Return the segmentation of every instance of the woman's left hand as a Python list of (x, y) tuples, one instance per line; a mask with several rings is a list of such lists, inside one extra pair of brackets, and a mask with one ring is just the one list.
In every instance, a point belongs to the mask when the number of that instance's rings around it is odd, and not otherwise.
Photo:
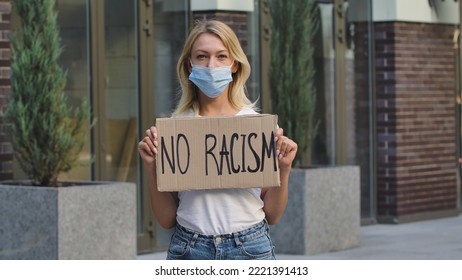
[(289, 176), (291, 169), (292, 163), (296, 155), (297, 149), (298, 148), (296, 143), (288, 137), (284, 136), (282, 128), (278, 128), (275, 135), (276, 147), (276, 154), (278, 158), (281, 182), (280, 187), (268, 188), (262, 188), (261, 196), (264, 201), (264, 210), (268, 224), (275, 224), (281, 217), (284, 212), (288, 199)]
[(283, 129), (279, 127), (276, 133), (276, 154), (278, 158), (279, 162), (279, 168), (282, 170), (290, 169), (293, 161), (296, 155), (297, 150), (298, 146), (294, 141), (287, 137), (283, 135)]

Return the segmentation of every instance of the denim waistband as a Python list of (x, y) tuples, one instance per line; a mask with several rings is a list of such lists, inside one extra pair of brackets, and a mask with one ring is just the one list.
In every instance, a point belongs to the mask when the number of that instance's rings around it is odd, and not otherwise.
[(233, 233), (228, 234), (210, 235), (206, 235), (184, 227), (177, 223), (176, 227), (177, 229), (175, 233), (189, 240), (200, 241), (217, 241), (215, 240), (225, 241), (229, 240), (238, 243), (253, 239), (266, 233), (269, 229), (268, 224), (266, 220), (262, 220), (262, 221), (254, 225), (247, 229)]

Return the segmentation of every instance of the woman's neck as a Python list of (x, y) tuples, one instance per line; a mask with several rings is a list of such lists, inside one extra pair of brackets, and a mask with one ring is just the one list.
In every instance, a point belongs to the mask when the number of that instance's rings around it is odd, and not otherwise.
[(239, 111), (238, 109), (232, 106), (224, 92), (222, 95), (214, 99), (206, 98), (200, 98), (199, 101), (200, 105), (199, 114), (201, 116), (235, 116)]
[(199, 111), (199, 115), (202, 116), (234, 116), (240, 111), (230, 106), (202, 106), (201, 104), (201, 107)]

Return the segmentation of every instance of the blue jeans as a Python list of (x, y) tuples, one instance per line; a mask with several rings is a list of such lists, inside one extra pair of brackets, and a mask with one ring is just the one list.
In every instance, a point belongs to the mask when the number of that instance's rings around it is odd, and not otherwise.
[(177, 223), (175, 231), (172, 236), (168, 250), (167, 256), (167, 260), (264, 260), (275, 260), (274, 248), (269, 235), (269, 227), (265, 220), (245, 230), (235, 233), (220, 235), (204, 235), (183, 227)]

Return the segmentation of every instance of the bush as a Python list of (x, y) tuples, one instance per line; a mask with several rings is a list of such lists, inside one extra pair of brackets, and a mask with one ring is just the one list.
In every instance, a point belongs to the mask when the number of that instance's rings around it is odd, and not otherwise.
[(85, 101), (79, 108), (71, 108), (67, 103), (67, 99), (64, 90), (66, 82), (67, 74), (60, 66), (58, 61), (62, 52), (57, 21), (57, 15), (54, 10), (55, 0), (14, 0), (13, 7), (20, 20), (20, 26), (12, 35), (12, 59), (11, 72), (12, 94), (5, 114), (6, 120), (11, 128), (12, 142), (15, 155), (22, 169), (31, 180), (34, 185), (51, 186), (56, 186), (59, 173), (68, 171), (77, 164), (78, 157), (87, 138), (87, 133), (85, 126), (89, 120), (89, 106)]
[(307, 165), (311, 163), (312, 143), (317, 132), (318, 122), (314, 120), (314, 116), (316, 105), (316, 94), (314, 82), (315, 73), (314, 62), (314, 47), (312, 42), (319, 25), (316, 13), (317, 8), (314, 0), (292, 0), (288, 1), (270, 0), (271, 30), (271, 60), (269, 70), (269, 77), (273, 112), (279, 116), (279, 124), (284, 130), (286, 135), (291, 138), (298, 144), (299, 150), (296, 160), (297, 165)]

